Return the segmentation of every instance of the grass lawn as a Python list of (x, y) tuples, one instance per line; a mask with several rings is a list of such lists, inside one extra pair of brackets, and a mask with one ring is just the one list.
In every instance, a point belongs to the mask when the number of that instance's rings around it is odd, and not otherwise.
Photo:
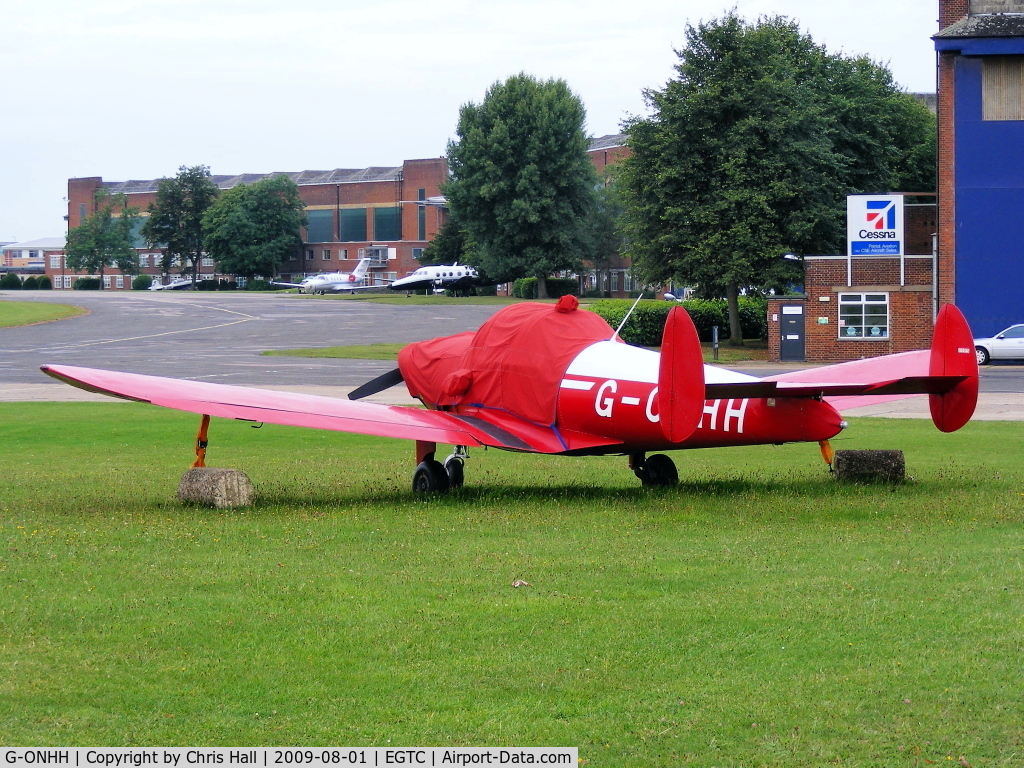
[(836, 448), (903, 448), (914, 481), (901, 486), (841, 486), (828, 479), (814, 444), (676, 453), (682, 483), (677, 490), (644, 493), (620, 457), (575, 460), (472, 450), (465, 489), (437, 499), (411, 494), (412, 446), (398, 441), (214, 420), (208, 463), (245, 469), (257, 485), (260, 501), (245, 511), (221, 512), (178, 505), (172, 496), (189, 462), (198, 417), (132, 404), (0, 404), (6, 448), (0, 488), (0, 742), (9, 745), (381, 745), (576, 745), (587, 766), (811, 766), (1014, 766), (1024, 764), (1021, 656), (1024, 645), (1024, 437), (1018, 423), (977, 423), (945, 436), (923, 421), (857, 419)]
[(41, 302), (9, 301), (0, 300), (0, 328), (28, 325), (64, 319), (87, 313), (85, 309), (81, 307), (63, 304), (54, 304)]
[[(397, 360), (397, 353), (405, 344), (378, 343), (378, 344), (338, 346), (315, 348), (305, 348), (286, 350), (269, 350), (262, 354), (269, 356), (286, 356), (310, 358), (337, 358), (387, 360)], [(726, 365), (733, 362), (756, 360), (767, 360), (767, 340), (748, 340), (743, 347), (734, 348), (720, 344), (718, 360), (713, 360), (713, 351), (710, 343), (702, 344), (705, 362)]]

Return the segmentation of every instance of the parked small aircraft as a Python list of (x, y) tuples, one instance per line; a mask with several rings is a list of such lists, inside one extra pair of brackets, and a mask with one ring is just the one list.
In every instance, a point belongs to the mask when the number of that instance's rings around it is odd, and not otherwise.
[(299, 283), (294, 283), (271, 281), (272, 285), (282, 287), (297, 288), (302, 292), (314, 294), (324, 294), (328, 292), (339, 292), (383, 287), (366, 283), (366, 276), (370, 261), (369, 257), (360, 260), (353, 272), (337, 272), (312, 275), (305, 278)]
[(393, 281), (389, 287), (393, 290), (447, 289), (450, 288), (457, 289), (473, 287), (478, 284), (479, 277), (475, 268), (456, 262), (452, 265), (434, 265), (421, 267), (406, 277)]
[[(348, 400), (58, 365), (41, 366), (48, 375), (85, 390), (204, 415), (197, 442), (197, 466), (203, 466), (210, 416), (409, 439), (415, 441), (414, 490), (439, 492), (462, 485), (468, 448), (484, 446), (513, 451), (570, 456), (614, 454), (627, 456), (631, 468), (646, 487), (676, 484), (676, 466), (663, 450), (816, 441), (829, 464), (833, 455), (828, 440), (848, 426), (839, 413), (843, 408), (928, 393), (933, 422), (944, 433), (961, 428), (973, 414), (978, 394), (978, 369), (970, 329), (957, 307), (947, 304), (938, 312), (931, 349), (878, 357), (760, 379), (703, 363), (697, 331), (683, 307), (673, 307), (667, 319), (660, 353), (625, 344), (600, 316), (578, 308), (577, 299), (566, 295), (556, 304), (519, 303), (498, 311), (476, 331), (409, 344), (398, 355), (398, 368), (352, 391)], [(402, 382), (427, 409), (352, 402)], [(455, 446), (443, 464), (435, 459), (438, 442)]]
[(175, 290), (186, 290), (192, 288), (192, 283), (190, 279), (182, 278), (176, 278), (166, 285), (159, 282), (154, 282), (149, 286), (148, 290), (152, 291)]

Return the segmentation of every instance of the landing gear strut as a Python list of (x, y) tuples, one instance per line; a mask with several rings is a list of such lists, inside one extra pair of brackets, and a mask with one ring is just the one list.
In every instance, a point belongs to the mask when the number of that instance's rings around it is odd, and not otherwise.
[(678, 484), (678, 474), (674, 463), (671, 458), (663, 454), (655, 454), (649, 457), (642, 453), (629, 455), (629, 465), (644, 487), (671, 487)]

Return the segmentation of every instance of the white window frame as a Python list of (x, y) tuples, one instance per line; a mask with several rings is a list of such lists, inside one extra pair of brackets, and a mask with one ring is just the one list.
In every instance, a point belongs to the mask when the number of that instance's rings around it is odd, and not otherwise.
[(313, 261), (315, 258), (315, 253), (313, 249), (306, 249), (306, 253), (305, 260), (308, 261)]
[(123, 275), (115, 275), (115, 287), (119, 289), (124, 289), (124, 279)]
[[(837, 328), (839, 339), (867, 341), (886, 341), (890, 339), (891, 316), (890, 309), (890, 296), (888, 292), (878, 291), (850, 292), (840, 292), (837, 297), (838, 309), (839, 314)], [(865, 321), (867, 307), (878, 307), (883, 305), (885, 309), (885, 324), (884, 331), (874, 335), (868, 330), (869, 326)], [(843, 307), (860, 306), (859, 318), (861, 323), (855, 326), (847, 324), (843, 314)], [(860, 328), (861, 332), (850, 334), (849, 328)]]
[(61, 269), (61, 255), (51, 255), (49, 259), (51, 269)]
[(322, 250), (322, 257), (325, 262), (331, 260), (331, 249), (327, 248)]
[(74, 276), (68, 275), (63, 275), (63, 289), (72, 289), (72, 277)]
[(102, 279), (103, 287), (105, 289), (111, 288), (111, 276), (105, 274)]

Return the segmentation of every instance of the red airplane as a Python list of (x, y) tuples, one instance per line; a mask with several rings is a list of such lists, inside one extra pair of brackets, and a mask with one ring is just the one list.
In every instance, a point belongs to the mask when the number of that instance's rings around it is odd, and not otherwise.
[[(978, 398), (978, 369), (971, 331), (957, 307), (944, 304), (937, 317), (931, 349), (867, 359), (760, 379), (703, 363), (697, 331), (683, 307), (672, 308), (666, 324), (660, 353), (625, 344), (599, 315), (579, 309), (575, 297), (566, 296), (556, 304), (519, 303), (500, 310), (476, 331), (409, 344), (398, 355), (398, 368), (354, 390), (347, 400), (67, 366), (43, 365), (42, 371), (73, 386), (107, 395), (202, 414), (195, 466), (204, 466), (209, 416), (350, 432), (414, 440), (417, 465), (412, 479), (415, 492), (442, 492), (462, 485), (467, 448), (480, 446), (553, 455), (624, 455), (644, 486), (675, 485), (678, 476), (673, 461), (661, 451), (724, 446), (817, 442), (827, 463), (833, 458), (828, 440), (848, 426), (839, 413), (844, 408), (927, 393), (933, 422), (943, 432), (958, 430), (971, 418)], [(427, 409), (353, 401), (403, 382)], [(443, 464), (435, 457), (439, 442), (455, 446)]]

